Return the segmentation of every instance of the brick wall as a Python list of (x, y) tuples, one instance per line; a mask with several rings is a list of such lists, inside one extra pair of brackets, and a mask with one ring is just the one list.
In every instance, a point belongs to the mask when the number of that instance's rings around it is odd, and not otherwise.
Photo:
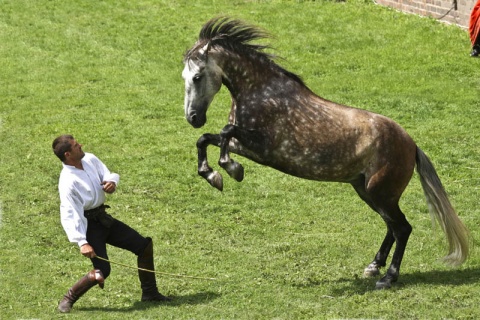
[[(477, 0), (376, 0), (376, 3), (381, 5), (388, 6), (401, 11), (430, 17), (449, 23), (456, 24), (464, 28), (468, 28), (470, 14), (473, 7)], [(456, 10), (454, 7), (456, 3)]]

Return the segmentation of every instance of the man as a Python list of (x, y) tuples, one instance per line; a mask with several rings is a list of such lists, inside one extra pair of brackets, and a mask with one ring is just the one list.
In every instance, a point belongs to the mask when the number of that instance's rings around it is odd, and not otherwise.
[(472, 51), (470, 55), (473, 57), (478, 57), (480, 54), (480, 0), (477, 0), (477, 1), (473, 8), (471, 12), (469, 24), (469, 29), (470, 37), (472, 45)]
[[(129, 226), (107, 214), (104, 210), (109, 207), (104, 204), (106, 192), (110, 194), (115, 191), (119, 181), (119, 175), (111, 172), (95, 155), (83, 152), (82, 147), (71, 135), (61, 135), (54, 140), (52, 146), (55, 155), (62, 161), (63, 165), (59, 180), (60, 209), (61, 223), (70, 242), (77, 243), (82, 255), (91, 259), (94, 269), (88, 273), (70, 288), (58, 305), (59, 311), (64, 313), (69, 312), (76, 301), (91, 288), (97, 284), (102, 288), (104, 287), (104, 280), (109, 276), (111, 268), (109, 262), (96, 258), (96, 256), (108, 259), (106, 248), (106, 243), (127, 250), (137, 255), (138, 267), (143, 269), (154, 270), (153, 247), (151, 238), (145, 238)], [(155, 273), (139, 270), (138, 275), (140, 280), (142, 292), (141, 301), (169, 301), (170, 299), (159, 293), (156, 284)]]

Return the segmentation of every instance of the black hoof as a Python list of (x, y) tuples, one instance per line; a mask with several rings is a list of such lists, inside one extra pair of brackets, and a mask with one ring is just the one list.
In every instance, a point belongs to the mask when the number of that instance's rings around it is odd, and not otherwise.
[(230, 177), (234, 178), (236, 181), (240, 182), (243, 180), (244, 176), (244, 169), (242, 165), (237, 162), (233, 160), (230, 160), (226, 162), (219, 161), (219, 165), (226, 170)]
[(212, 171), (206, 178), (206, 179), (210, 184), (210, 185), (214, 187), (220, 191), (223, 191), (223, 178), (220, 173), (216, 172), (218, 171)]
[(375, 288), (378, 290), (386, 289), (390, 289), (391, 288), (393, 283), (397, 281), (397, 278), (387, 274), (384, 277), (377, 281), (376, 286)]
[(243, 166), (238, 163), (234, 162), (234, 170), (232, 171), (232, 175), (231, 175), (235, 180), (239, 182), (243, 181), (244, 177), (244, 170)]

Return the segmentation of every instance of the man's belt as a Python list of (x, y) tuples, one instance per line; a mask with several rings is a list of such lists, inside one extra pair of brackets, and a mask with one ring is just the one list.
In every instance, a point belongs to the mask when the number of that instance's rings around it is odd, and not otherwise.
[(93, 220), (98, 222), (107, 228), (110, 228), (114, 221), (114, 219), (111, 215), (107, 214), (105, 210), (106, 208), (110, 208), (110, 206), (102, 204), (102, 205), (96, 208), (84, 211), (84, 215), (87, 220)]

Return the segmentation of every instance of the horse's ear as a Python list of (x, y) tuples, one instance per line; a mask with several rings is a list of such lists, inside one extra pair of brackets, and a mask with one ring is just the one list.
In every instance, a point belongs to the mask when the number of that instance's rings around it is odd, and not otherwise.
[(211, 42), (210, 41), (206, 43), (199, 52), (204, 56), (205, 56), (205, 60), (209, 59), (208, 58), (208, 53), (210, 49), (211, 45)]

